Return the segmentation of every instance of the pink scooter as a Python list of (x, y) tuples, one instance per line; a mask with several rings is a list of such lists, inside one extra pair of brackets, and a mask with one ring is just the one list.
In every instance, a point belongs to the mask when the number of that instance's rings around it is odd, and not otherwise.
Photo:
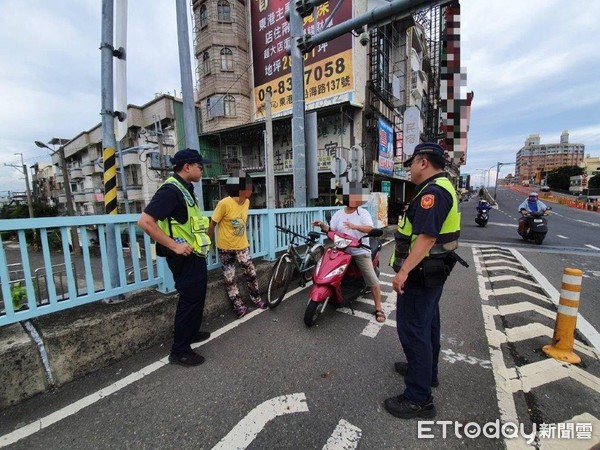
[(363, 247), (371, 250), (372, 262), (378, 277), (379, 275), (379, 252), (382, 246), (381, 242), (375, 239), (366, 239), (383, 236), (383, 230), (374, 227), (369, 233), (359, 240), (342, 232), (328, 230), (327, 237), (333, 241), (333, 246), (327, 249), (323, 256), (319, 261), (313, 274), (313, 285), (310, 291), (309, 300), (304, 317), (304, 321), (307, 327), (313, 326), (330, 300), (335, 305), (349, 304), (355, 299), (366, 292), (366, 286), (359, 268), (355, 264), (351, 255), (346, 253), (345, 249)]

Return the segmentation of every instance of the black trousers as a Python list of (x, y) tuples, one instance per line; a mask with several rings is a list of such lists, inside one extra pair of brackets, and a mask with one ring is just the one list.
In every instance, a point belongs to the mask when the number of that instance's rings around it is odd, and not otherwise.
[(170, 258), (166, 258), (174, 277), (175, 287), (179, 294), (179, 298), (174, 319), (174, 336), (171, 353), (182, 353), (191, 351), (191, 343), (201, 326), (207, 286), (207, 264), (205, 258), (193, 254), (187, 257)]
[(431, 383), (438, 377), (438, 363), (440, 348), (440, 322), (439, 303), (444, 286), (426, 288), (419, 284), (406, 281), (404, 288), (404, 294), (397, 294), (397, 311), (396, 318), (398, 335), (408, 363), (408, 371), (405, 377), (405, 386), (404, 397), (414, 402), (421, 402), (427, 400), (431, 394)]

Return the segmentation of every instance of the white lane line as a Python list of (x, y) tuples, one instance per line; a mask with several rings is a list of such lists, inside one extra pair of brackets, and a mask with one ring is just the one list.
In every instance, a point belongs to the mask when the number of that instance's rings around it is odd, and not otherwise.
[(585, 244), (585, 246), (594, 250), (596, 250), (600, 251), (600, 248), (589, 244)]
[(561, 235), (558, 235), (556, 236), (562, 239), (566, 239), (568, 240), (569, 238), (565, 236)]
[[(514, 249), (509, 249), (513, 254), (529, 272), (534, 277), (537, 282), (547, 294), (551, 301), (556, 305), (558, 305), (560, 297), (560, 293), (552, 285), (528, 260), (523, 257), (521, 253)], [(600, 333), (580, 314), (577, 315), (577, 328), (586, 338), (589, 342), (596, 350), (600, 351)]]
[[(509, 388), (511, 379), (517, 374), (508, 370), (505, 364), (501, 347), (501, 343), (507, 340), (506, 336), (502, 331), (497, 329), (494, 317), (498, 312), (497, 308), (484, 303), (482, 306), (482, 313), (484, 321), (484, 327), (489, 345), (490, 359), (493, 370), (498, 407), (502, 422), (506, 423), (509, 422), (518, 423), (518, 416), (512, 392)], [(479, 287), (479, 291), (482, 302), (486, 302), (489, 298), (487, 290), (485, 286), (486, 280), (480, 257), (476, 248), (473, 246), (472, 251)], [(503, 441), (507, 444), (507, 438)]]
[[(7, 434), (0, 436), (0, 448), (14, 443), (66, 418), (133, 383), (141, 379), (168, 364), (168, 356), (167, 356), (121, 379), (106, 387), (29, 424), (23, 426)], [(208, 340), (192, 345), (192, 349), (205, 345), (220, 336), (244, 323), (257, 315), (268, 310), (256, 309), (242, 318), (230, 323), (211, 334), (211, 336)], [(304, 287), (298, 287), (286, 294), (284, 300), (305, 289)]]
[(351, 450), (357, 448), (359, 442), (362, 435), (362, 430), (343, 419), (340, 419), (334, 431), (323, 448), (323, 450)]
[(248, 447), (268, 422), (279, 416), (296, 413), (310, 411), (306, 402), (306, 397), (304, 393), (295, 393), (297, 394), (285, 395), (267, 400), (256, 407), (241, 420), (212, 450), (242, 450)]

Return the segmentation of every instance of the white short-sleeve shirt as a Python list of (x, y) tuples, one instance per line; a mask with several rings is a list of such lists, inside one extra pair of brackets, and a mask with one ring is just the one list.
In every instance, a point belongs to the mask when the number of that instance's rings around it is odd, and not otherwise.
[[(357, 225), (361, 225), (373, 226), (373, 222), (371, 217), (367, 210), (359, 207), (355, 212), (348, 214), (345, 212), (345, 208), (340, 209), (334, 214), (330, 222), (330, 228), (335, 231), (339, 231), (359, 239), (367, 234), (356, 230), (346, 228), (344, 224), (347, 222)], [(363, 248), (349, 248), (345, 250), (351, 255), (370, 254), (370, 250)], [(363, 243), (368, 245), (368, 240), (364, 240)]]

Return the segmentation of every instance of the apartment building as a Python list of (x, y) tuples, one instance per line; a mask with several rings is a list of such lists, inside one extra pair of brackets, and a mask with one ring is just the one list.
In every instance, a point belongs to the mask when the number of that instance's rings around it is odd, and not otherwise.
[(546, 177), (548, 173), (563, 166), (579, 166), (583, 162), (585, 149), (585, 145), (580, 143), (569, 143), (569, 134), (566, 129), (560, 136), (560, 141), (556, 143), (541, 143), (540, 134), (531, 134), (526, 140), (523, 147), (517, 152), (516, 159), (516, 166), (515, 175), (518, 183), (525, 181), (538, 184)]
[[(460, 99), (455, 78), (460, 75), (459, 4), (454, 2), (443, 7), (435, 6), (418, 14), (369, 28), (368, 42), (350, 33), (317, 47), (305, 57), (305, 91), (306, 111), (317, 113), (317, 165), (306, 170), (318, 172), (318, 198), (308, 202), (327, 205), (335, 202), (332, 166), (335, 156), (350, 162), (352, 146), (360, 147), (362, 180), (375, 192), (390, 185), (390, 210), (410, 197), (407, 173), (402, 166), (406, 151), (424, 141), (439, 142), (448, 149), (449, 174), (458, 179), (459, 167), (466, 160), (466, 128), (470, 99)], [(276, 207), (294, 207), (290, 59), (285, 50), (289, 43), (289, 25), (285, 17), (288, 1), (191, 0), (193, 15), (193, 42), (196, 67), (195, 97), (201, 153), (212, 162), (202, 179), (204, 208), (210, 210), (224, 194), (224, 182), (229, 173), (238, 169), (247, 170), (255, 179), (252, 207), (266, 207), (265, 162), (271, 158), (274, 162)], [(183, 113), (181, 100), (168, 95), (160, 95), (142, 106), (128, 105), (128, 135), (120, 142), (124, 183), (120, 171), (117, 177), (119, 213), (125, 211), (125, 192), (131, 213), (140, 212), (168, 173), (168, 156), (184, 146)], [(75, 214), (104, 214), (104, 198), (101, 123), (73, 137), (63, 146)], [(338, 24), (366, 11), (369, 5), (366, 0), (342, 3), (335, 13), (328, 3), (318, 6), (314, 15), (305, 19), (305, 32), (314, 34), (324, 27)], [(273, 153), (266, 155), (264, 138), (267, 92), (271, 95), (273, 123)], [(55, 197), (60, 205), (65, 205), (66, 199), (59, 154), (53, 155)]]
[[(182, 127), (182, 103), (169, 95), (159, 95), (142, 106), (128, 105), (128, 133), (121, 143), (121, 158), (117, 157), (117, 196), (119, 213), (125, 213), (125, 197), (127, 197), (130, 213), (140, 213), (159, 186), (170, 173), (169, 157), (173, 155), (178, 148), (178, 136), (183, 134)], [(61, 145), (67, 170), (69, 186), (74, 209), (76, 215), (104, 214), (104, 172), (102, 130), (100, 123), (94, 127), (81, 133), (69, 140), (53, 139), (50, 144), (66, 143)], [(61, 152), (57, 151), (52, 154), (53, 172), (51, 186), (51, 197), (55, 199), (60, 209), (66, 210), (67, 197), (61, 164)], [(180, 118), (179, 125), (176, 118)]]
[[(417, 15), (372, 27), (366, 45), (349, 33), (313, 49), (305, 58), (305, 111), (317, 113), (317, 167), (307, 168), (318, 172), (318, 203), (334, 204), (332, 162), (336, 156), (349, 162), (351, 146), (362, 147), (361, 172), (373, 191), (380, 191), (384, 180), (391, 184), (391, 203), (405, 201), (407, 174), (402, 168), (403, 148), (412, 148), (421, 141), (449, 142), (449, 159), (454, 165), (454, 174), (458, 175), (458, 166), (465, 161), (466, 144), (459, 146), (454, 123), (464, 127), (465, 121), (456, 120), (461, 115), (466, 116), (466, 98), (456, 110), (456, 115), (444, 115), (442, 108), (448, 109), (447, 101), (454, 101), (454, 86), (451, 81), (440, 88), (444, 73), (454, 75), (453, 63), (459, 66), (460, 46), (455, 45), (449, 50), (443, 40), (458, 42), (459, 7), (457, 3), (450, 6), (432, 8)], [(252, 173), (255, 180), (254, 206), (265, 206), (265, 158), (273, 158), (276, 184), (275, 193), (277, 207), (293, 206), (293, 160), (291, 130), (291, 89), (290, 58), (286, 52), (290, 39), (289, 24), (285, 18), (289, 1), (265, 1), (193, 0), (194, 48), (196, 63), (196, 101), (200, 113), (201, 147), (206, 153), (217, 154), (222, 175), (240, 168)], [(315, 34), (325, 26), (334, 26), (366, 11), (369, 4), (364, 0), (355, 0), (341, 5), (334, 15), (329, 3), (317, 7), (314, 14), (304, 19), (305, 33)], [(266, 94), (271, 93), (274, 141), (272, 155), (266, 155), (264, 139)], [(445, 130), (450, 130), (451, 138), (446, 140)], [(442, 55), (453, 55), (445, 60)]]

